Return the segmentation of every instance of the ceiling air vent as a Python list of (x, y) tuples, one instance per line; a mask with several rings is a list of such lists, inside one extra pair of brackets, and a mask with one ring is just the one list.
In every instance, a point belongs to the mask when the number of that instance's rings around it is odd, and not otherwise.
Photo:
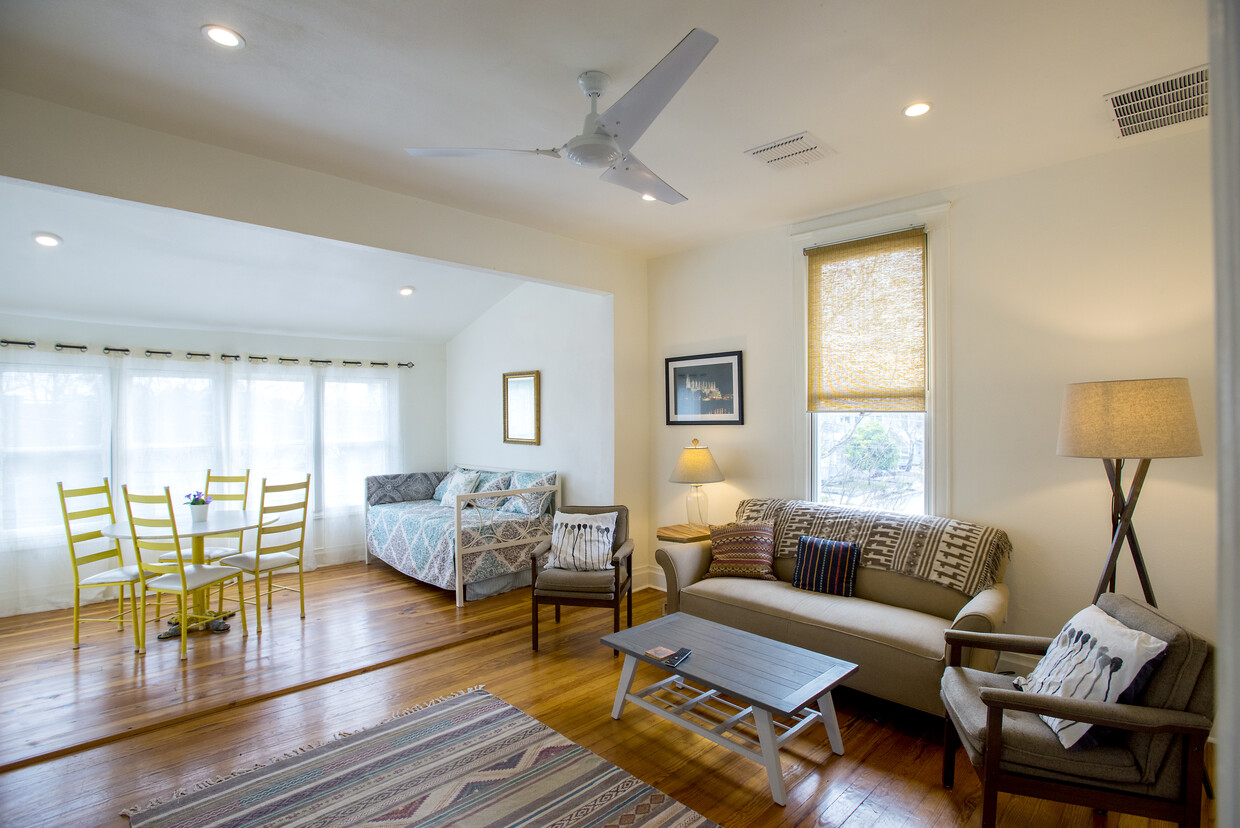
[(746, 151), (746, 154), (756, 158), (770, 168), (785, 168), (803, 166), (822, 159), (826, 156), (828, 149), (811, 134), (806, 131)]
[(1118, 125), (1121, 137), (1128, 136), (1202, 117), (1208, 116), (1208, 69), (1205, 65), (1137, 87), (1109, 94), (1105, 96), (1113, 111), (1113, 119)]

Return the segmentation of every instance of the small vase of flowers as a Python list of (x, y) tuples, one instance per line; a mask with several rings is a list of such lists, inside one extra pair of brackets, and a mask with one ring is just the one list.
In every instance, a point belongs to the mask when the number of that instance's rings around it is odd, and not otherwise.
[(208, 507), (212, 500), (210, 496), (200, 491), (185, 495), (186, 500), (190, 508), (192, 522), (197, 523), (206, 522), (208, 518)]

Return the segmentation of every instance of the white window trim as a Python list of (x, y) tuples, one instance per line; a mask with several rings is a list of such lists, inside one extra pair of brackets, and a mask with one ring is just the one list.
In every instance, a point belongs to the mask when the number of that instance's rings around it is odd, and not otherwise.
[[(939, 203), (894, 210), (882, 206), (865, 208), (805, 222), (790, 228), (791, 256), (800, 287), (802, 342), (808, 341), (808, 266), (804, 248), (836, 243), (924, 226), (927, 236), (927, 363), (928, 383), (926, 407), (926, 462), (928, 470), (926, 501), (927, 514), (951, 514), (950, 424), (951, 420), (950, 299), (950, 253), (948, 224), (950, 203)], [(816, 448), (811, 414), (807, 412), (802, 422), (805, 471), (802, 482), (804, 498), (813, 500), (815, 465), (812, 461)], [(808, 393), (807, 354), (804, 346), (800, 351), (801, 401), (803, 405)]]

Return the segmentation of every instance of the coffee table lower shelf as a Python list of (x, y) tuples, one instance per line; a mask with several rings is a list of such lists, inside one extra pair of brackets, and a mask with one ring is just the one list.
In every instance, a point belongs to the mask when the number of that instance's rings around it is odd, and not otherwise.
[[(677, 673), (637, 691), (631, 690), (638, 660), (627, 653), (612, 711), (612, 719), (620, 719), (626, 702), (630, 702), (765, 767), (773, 800), (780, 805), (786, 805), (787, 795), (779, 753), (781, 745), (818, 721), (823, 721), (834, 754), (844, 754), (843, 742), (830, 690), (817, 698), (817, 709), (805, 707), (788, 717), (788, 723), (776, 718), (771, 711), (752, 705), (742, 707), (723, 697), (718, 689), (693, 687)], [(756, 739), (744, 730), (756, 732)]]

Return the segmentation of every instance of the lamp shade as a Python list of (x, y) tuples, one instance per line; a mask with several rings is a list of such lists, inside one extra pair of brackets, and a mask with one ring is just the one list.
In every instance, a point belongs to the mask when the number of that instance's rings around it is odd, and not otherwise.
[(696, 485), (724, 481), (724, 476), (715, 461), (708, 447), (700, 446), (698, 439), (693, 439), (692, 445), (683, 449), (676, 466), (670, 478), (670, 482), (694, 484)]
[(1187, 378), (1160, 378), (1152, 379), (1096, 382), (1068, 384), (1063, 398), (1057, 454), (1065, 456), (1120, 459), (1127, 458), (1159, 458), (1201, 456), (1202, 450)]

